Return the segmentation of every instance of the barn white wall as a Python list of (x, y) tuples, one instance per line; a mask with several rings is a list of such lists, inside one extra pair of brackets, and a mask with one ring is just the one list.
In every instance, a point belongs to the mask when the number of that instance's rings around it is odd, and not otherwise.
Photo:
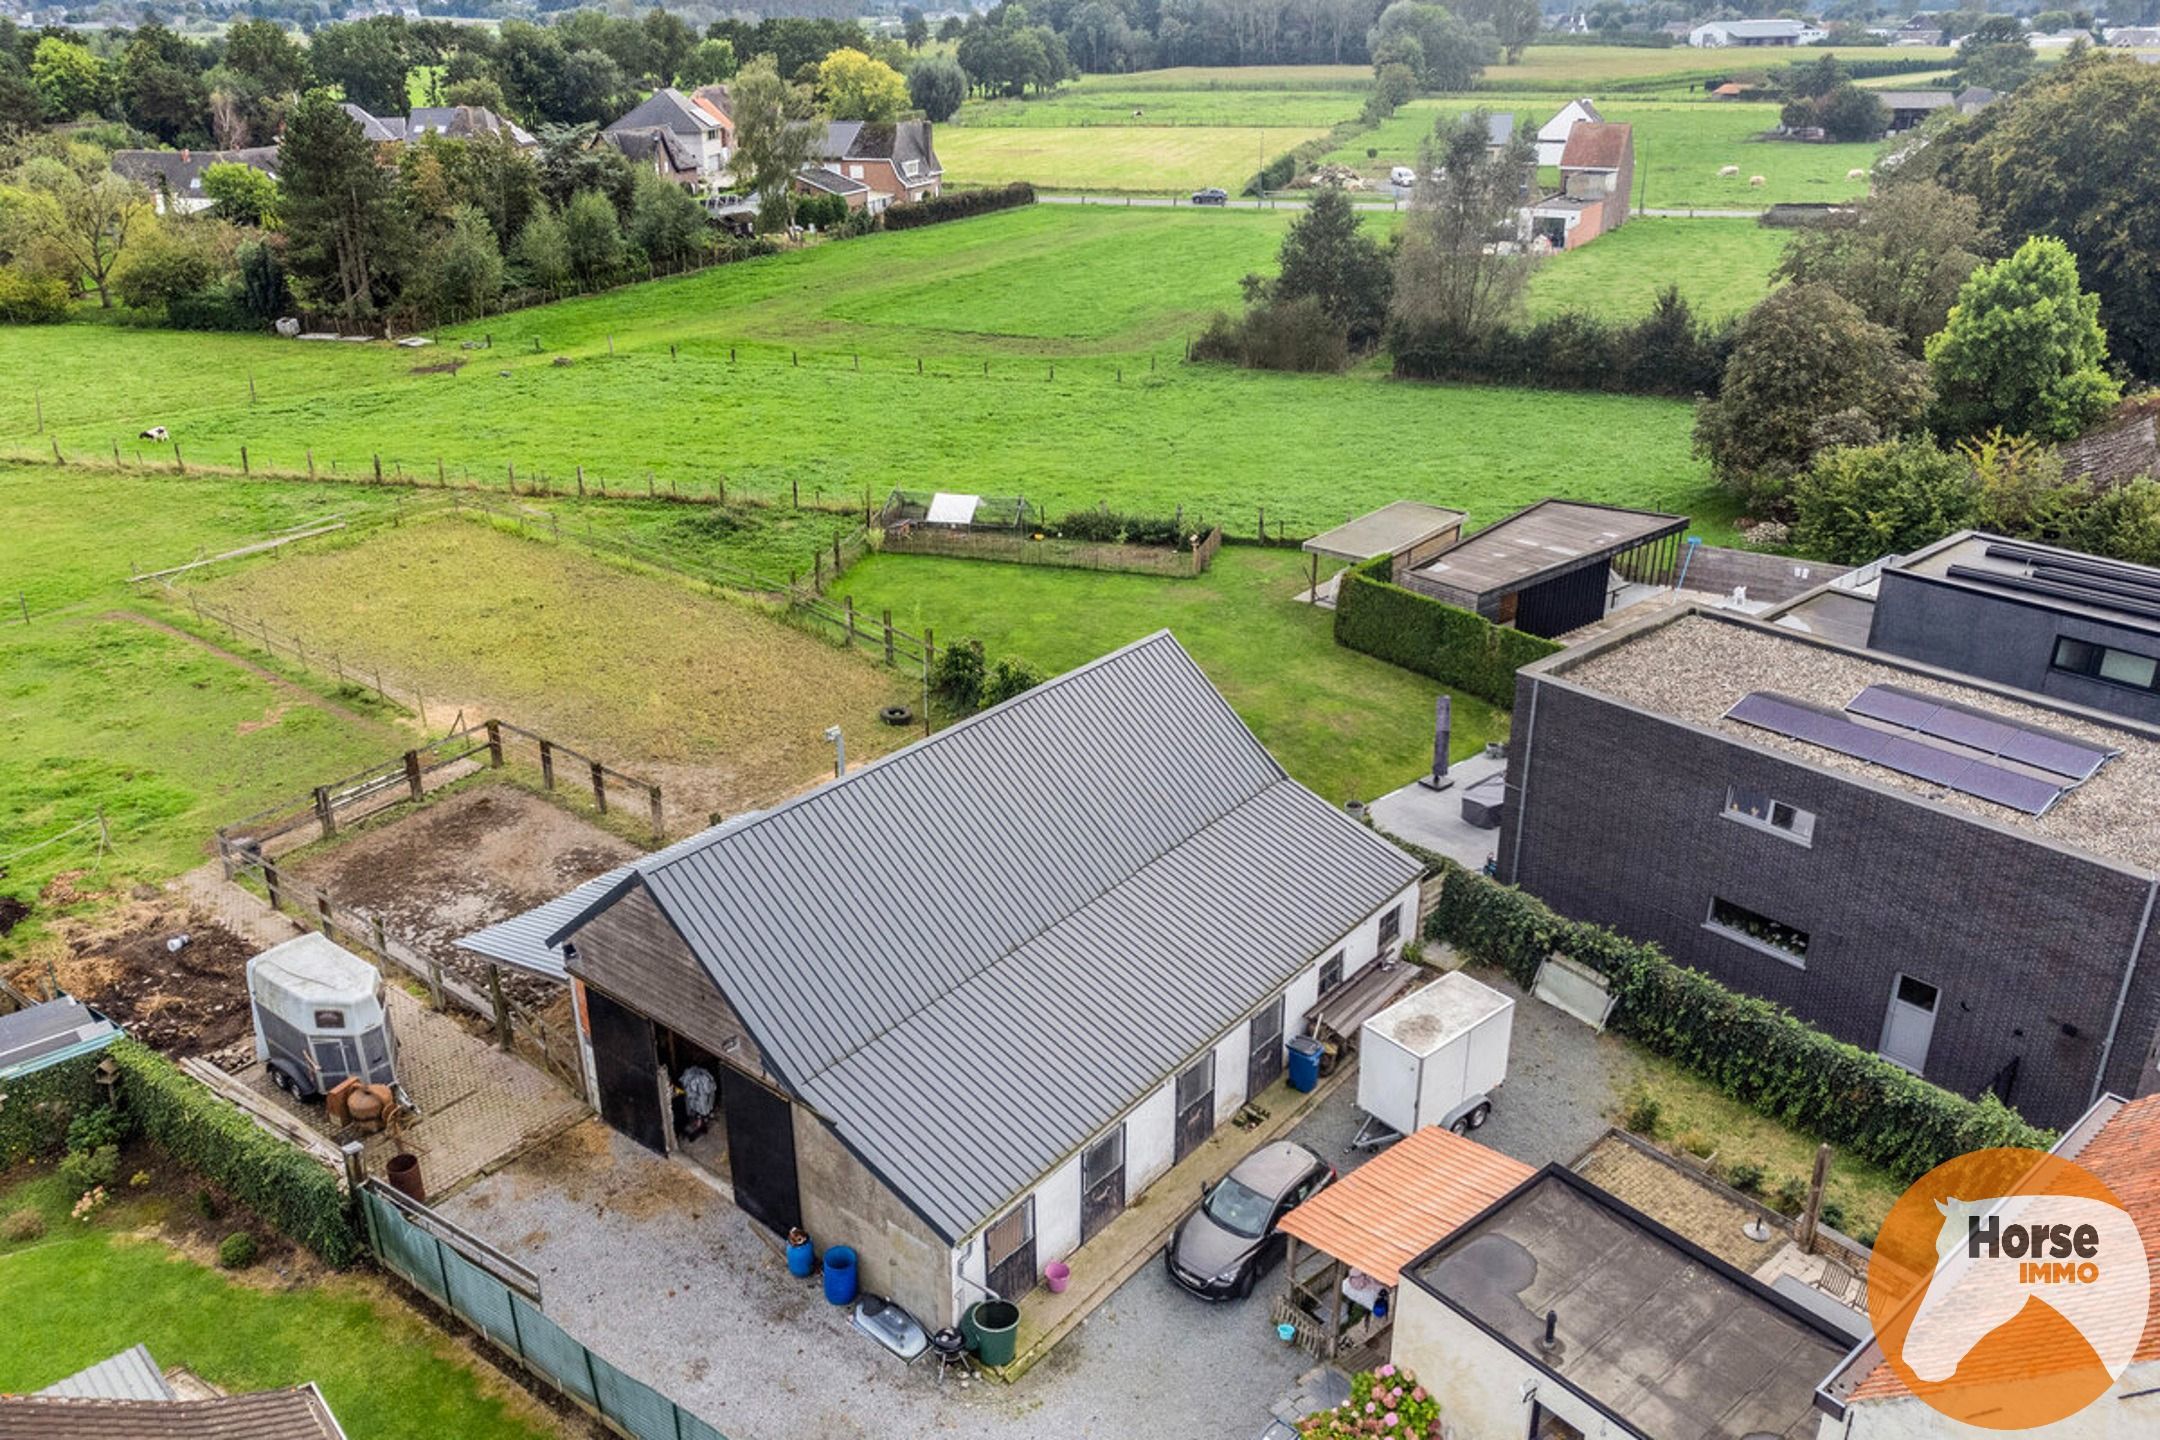
[(1630, 1440), (1628, 1433), (1542, 1368), (1531, 1363), (1407, 1280), (1397, 1291), (1392, 1358), (1437, 1397), (1452, 1433), (1488, 1440), (1527, 1440), (1535, 1402), (1575, 1427), (1588, 1440)]
[(1233, 1027), (1215, 1046), (1215, 1082), (1213, 1123), (1216, 1127), (1227, 1122), (1243, 1103), (1246, 1095), (1250, 1040), (1250, 1020)]
[(1153, 1091), (1130, 1113), (1127, 1132), (1127, 1202), (1138, 1198), (1141, 1192), (1173, 1162), (1175, 1125), (1174, 1079)]
[(1076, 1154), (1041, 1183), (1035, 1191), (1038, 1264), (1069, 1255), (1079, 1244), (1081, 1200), (1080, 1157)]

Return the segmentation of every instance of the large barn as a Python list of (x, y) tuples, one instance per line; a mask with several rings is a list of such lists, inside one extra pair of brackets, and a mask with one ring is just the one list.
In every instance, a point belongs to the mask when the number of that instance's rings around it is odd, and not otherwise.
[[(724, 1167), (741, 1207), (767, 1225), (858, 1250), (864, 1283), (936, 1326), (949, 1323), (986, 1288), (1015, 1299), (1284, 1072), (1285, 1045), (1319, 1001), (1378, 960), (1394, 961), (1416, 922), (1419, 864), (1288, 777), (1174, 640), (1162, 631), (771, 810), (735, 818), (552, 904), (552, 928), (527, 934), (560, 954), (575, 985), (600, 1115), (639, 1143)], [(694, 1067), (719, 1077), (714, 1123), (695, 1124), (682, 1081)]]

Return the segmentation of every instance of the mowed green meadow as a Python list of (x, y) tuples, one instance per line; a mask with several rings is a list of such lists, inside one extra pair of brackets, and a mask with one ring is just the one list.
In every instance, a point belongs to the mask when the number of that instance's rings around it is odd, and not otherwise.
[(1769, 49), (1735, 53), (1680, 44), (1660, 49), (1555, 43), (1531, 45), (1516, 64), (1488, 66), (1477, 82), (1480, 90), (1594, 93), (1599, 88), (1699, 90), (1703, 80), (1741, 74), (1758, 75), (1781, 64), (1815, 59), (1826, 54), (1848, 60), (1894, 56), (1901, 59), (1950, 60), (1955, 51), (1947, 47), (1901, 47), (1891, 52), (1881, 47), (1813, 46), (1801, 50)]
[[(1689, 450), (1690, 408), (1643, 398), (1396, 383), (1370, 371), (1337, 378), (1270, 374), (1183, 363), (1183, 345), (1213, 311), (1237, 305), (1239, 276), (1268, 269), (1291, 213), (1207, 213), (1041, 206), (923, 230), (862, 238), (508, 315), (441, 335), (434, 351), (88, 326), (0, 329), (0, 448), (124, 459), (171, 468), (173, 450), (129, 439), (145, 426), (166, 425), (186, 464), (236, 465), (243, 445), (253, 464), (361, 475), (444, 471), (485, 484), (546, 477), (567, 489), (580, 465), (592, 482), (717, 487), (773, 499), (881, 497), (896, 487), (1019, 494), (1057, 510), (1095, 505), (1204, 515), (1240, 532), (1308, 533), (1405, 496), (1454, 505), (1482, 522), (1551, 493), (1693, 513), (1712, 537), (1729, 533), (1730, 512)], [(470, 362), (455, 376), (410, 373), (453, 356)], [(492, 350), (457, 350), (492, 335)]]
[(1791, 231), (1765, 227), (1750, 219), (1637, 217), (1583, 247), (1547, 257), (1532, 276), (1529, 289), (1529, 312), (1539, 318), (1571, 310), (1591, 312), (1607, 319), (1623, 319), (1647, 313), (1665, 287), (1676, 287), (1700, 316), (1722, 318), (1742, 314), (1769, 293), (1771, 272), (1790, 241)]
[(1024, 179), (1046, 189), (1172, 194), (1216, 185), (1235, 193), (1271, 158), (1328, 133), (1328, 123), (1310, 125), (1224, 126), (1197, 125), (1018, 125), (948, 128), (938, 135), (936, 145), (948, 184), (989, 186)]

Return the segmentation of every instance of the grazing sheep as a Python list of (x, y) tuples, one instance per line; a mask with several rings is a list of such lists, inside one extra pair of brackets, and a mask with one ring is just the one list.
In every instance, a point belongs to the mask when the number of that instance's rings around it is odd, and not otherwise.
[(1761, 188), (1765, 186), (1767, 182), (1765, 177), (1761, 175), (1754, 175), (1749, 178), (1748, 182), (1749, 188)]
[(1722, 178), (1738, 177), (1741, 168), (1736, 165), (1727, 165), (1720, 168), (1718, 175)]
[(151, 427), (141, 431), (138, 438), (152, 441), (163, 442), (169, 440), (169, 433), (166, 427), (161, 425)]
[(1862, 166), (1848, 170), (1846, 178), (1850, 180), (1860, 180), (1865, 179), (1868, 173), (1867, 169)]

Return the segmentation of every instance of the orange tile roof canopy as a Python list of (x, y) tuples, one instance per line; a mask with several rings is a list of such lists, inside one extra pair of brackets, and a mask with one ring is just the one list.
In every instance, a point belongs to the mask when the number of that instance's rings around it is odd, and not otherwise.
[(1620, 168), (1631, 145), (1631, 125), (1607, 122), (1580, 122), (1570, 130), (1560, 162), (1561, 169), (1585, 169), (1616, 170)]
[(1430, 1127), (1408, 1135), (1283, 1217), (1281, 1230), (1391, 1287), (1399, 1283), (1401, 1268), (1533, 1175), (1532, 1167), (1445, 1129)]

